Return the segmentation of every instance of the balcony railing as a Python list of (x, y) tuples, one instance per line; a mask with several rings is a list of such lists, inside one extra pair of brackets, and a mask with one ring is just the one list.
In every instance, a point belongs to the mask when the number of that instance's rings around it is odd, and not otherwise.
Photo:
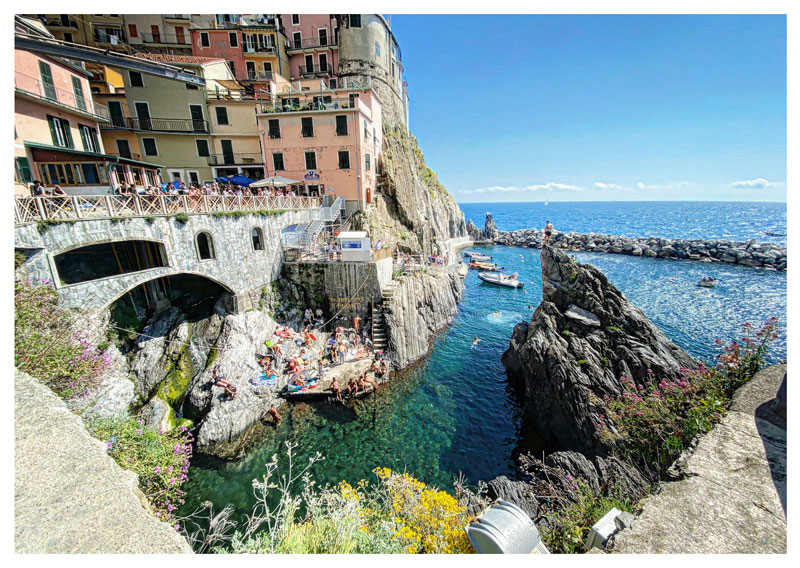
[(182, 35), (159, 33), (156, 34), (148, 32), (139, 33), (139, 35), (143, 43), (167, 44), (174, 45), (184, 45), (187, 47), (191, 47), (190, 39), (188, 34)]
[(165, 17), (163, 18), (170, 20), (191, 20), (191, 18), (189, 14), (168, 14), (163, 16)]
[(131, 159), (141, 161), (141, 154), (131, 152), (119, 153), (106, 152), (106, 155), (114, 156), (122, 158)]
[(276, 53), (276, 47), (271, 45), (256, 45), (244, 43), (243, 46), (243, 51), (245, 54), (252, 53)]
[(227, 196), (145, 195), (88, 195), (84, 196), (40, 197), (16, 197), (14, 203), (15, 225), (47, 220), (110, 219), (128, 217), (172, 216), (178, 213), (199, 214), (211, 214), (221, 212), (234, 211), (295, 210), (314, 209), (320, 207), (323, 198), (317, 197)]
[(110, 34), (99, 29), (95, 29), (94, 36), (94, 41), (101, 43), (112, 43), (112, 37), (115, 37), (118, 45), (125, 41), (125, 35), (124, 31), (120, 28), (109, 28), (113, 29), (114, 33)]
[(231, 165), (242, 165), (263, 164), (262, 153), (240, 153), (226, 154), (212, 154), (207, 157), (208, 165), (212, 166)]
[(260, 80), (272, 80), (274, 76), (273, 71), (263, 71), (255, 72), (247, 71), (247, 80), (255, 81)]
[(325, 38), (320, 38), (308, 38), (299, 40), (293, 39), (286, 42), (286, 50), (291, 50), (308, 49), (324, 47), (337, 47), (337, 42), (336, 38), (329, 37)]
[(261, 105), (260, 113), (265, 114), (293, 112), (325, 111), (343, 109), (347, 110), (357, 108), (357, 101), (351, 102), (349, 98), (332, 98), (323, 100), (297, 102), (291, 101), (283, 101), (276, 104), (265, 103)]
[(330, 65), (323, 65), (315, 64), (317, 65), (305, 66), (300, 66), (299, 69), (300, 75), (307, 75), (328, 74), (332, 73)]
[(21, 91), (40, 99), (61, 105), (77, 111), (92, 115), (102, 120), (109, 120), (108, 108), (95, 102), (85, 96), (77, 96), (74, 92), (59, 88), (30, 76), (15, 71), (15, 90)]
[(209, 132), (208, 121), (204, 120), (190, 119), (162, 118), (146, 118), (114, 117), (109, 124), (101, 125), (101, 129), (125, 129), (147, 131), (180, 132), (201, 132), (205, 133)]
[(254, 100), (257, 98), (254, 92), (250, 91), (223, 91), (215, 92), (207, 91), (207, 100), (227, 100), (231, 101)]

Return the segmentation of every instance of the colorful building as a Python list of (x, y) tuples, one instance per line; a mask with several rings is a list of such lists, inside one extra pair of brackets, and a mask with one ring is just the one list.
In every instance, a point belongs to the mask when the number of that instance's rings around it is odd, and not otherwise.
[(101, 127), (109, 124), (109, 110), (93, 100), (89, 80), (92, 74), (74, 63), (59, 58), (43, 56), (21, 50), (15, 50), (15, 122), (14, 137), (15, 159), (15, 195), (30, 195), (30, 183), (40, 181), (50, 188), (58, 183), (69, 195), (109, 194), (123, 181), (140, 185), (160, 183), (159, 164), (106, 154), (100, 132)]
[(234, 81), (225, 59), (148, 53), (136, 57), (178, 66), (194, 73), (206, 80), (206, 87), (196, 87), (166, 78), (152, 76), (132, 71), (122, 71), (124, 82), (124, 99), (117, 94), (106, 96), (110, 120), (101, 126), (104, 142), (109, 146), (114, 146), (119, 153), (129, 152), (141, 155), (141, 159), (157, 161), (163, 165), (162, 174), (165, 181), (179, 180), (188, 183), (210, 182), (214, 176), (209, 161), (213, 147), (210, 124), (211, 118), (207, 104), (207, 92), (227, 91), (226, 81)]
[(330, 14), (280, 14), (280, 20), (285, 32), (287, 40), (286, 52), (289, 58), (289, 75), (293, 79), (324, 78), (331, 89), (341, 86), (338, 82), (338, 31), (337, 22), (334, 16)]
[(382, 143), (382, 103), (374, 89), (347, 89), (307, 91), (282, 95), (270, 103), (262, 103), (258, 117), (259, 131), (265, 156), (266, 176), (278, 175), (298, 181), (295, 189), (302, 193), (338, 196), (344, 197), (349, 212), (365, 208), (372, 200), (377, 181), (376, 166)]

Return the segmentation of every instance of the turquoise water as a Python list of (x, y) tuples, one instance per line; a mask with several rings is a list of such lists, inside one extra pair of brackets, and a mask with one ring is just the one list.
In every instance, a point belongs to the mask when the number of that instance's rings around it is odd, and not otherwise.
[[(387, 388), (349, 408), (326, 403), (284, 406), (284, 420), (278, 428), (270, 431), (245, 459), (235, 462), (223, 462), (197, 456), (190, 470), (185, 511), (208, 499), (218, 507), (231, 503), (241, 512), (249, 511), (252, 504), (250, 480), (262, 474), (264, 465), (288, 441), (297, 442), (297, 463), (305, 462), (317, 451), (327, 457), (313, 470), (318, 484), (369, 477), (371, 469), (379, 465), (409, 471), (425, 481), (449, 489), (460, 471), (472, 483), (502, 474), (515, 475), (515, 457), (528, 441), (515, 394), (507, 387), (500, 356), (507, 347), (514, 324), (529, 317), (542, 298), (539, 255), (537, 250), (498, 246), (484, 247), (497, 263), (515, 271), (526, 284), (525, 290), (512, 290), (481, 283), (473, 270), (467, 275), (465, 292), (454, 322), (436, 340), (431, 357), (394, 379)], [(771, 315), (779, 316), (784, 330), (771, 357), (774, 362), (786, 358), (786, 274), (735, 266), (587, 253), (574, 253), (579, 261), (594, 264), (679, 345), (698, 358), (712, 359), (716, 353), (714, 339), (736, 337), (743, 322), (759, 323)], [(712, 275), (721, 281), (715, 289), (698, 288), (695, 283), (704, 275)], [(470, 348), (475, 336), (482, 338), (476, 349)]]

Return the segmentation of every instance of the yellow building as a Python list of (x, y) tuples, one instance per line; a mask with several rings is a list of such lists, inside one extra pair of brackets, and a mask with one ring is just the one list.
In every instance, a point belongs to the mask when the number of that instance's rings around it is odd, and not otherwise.
[(137, 54), (141, 58), (177, 66), (205, 78), (207, 87), (197, 87), (169, 79), (123, 70), (124, 98), (117, 93), (103, 97), (109, 111), (110, 121), (101, 127), (104, 144), (121, 154), (138, 154), (141, 160), (163, 163), (162, 176), (165, 181), (179, 180), (188, 183), (210, 182), (214, 176), (209, 161), (215, 152), (211, 134), (211, 116), (208, 109), (206, 92), (227, 91), (226, 82), (234, 79), (225, 61), (221, 59), (181, 55), (151, 54)]

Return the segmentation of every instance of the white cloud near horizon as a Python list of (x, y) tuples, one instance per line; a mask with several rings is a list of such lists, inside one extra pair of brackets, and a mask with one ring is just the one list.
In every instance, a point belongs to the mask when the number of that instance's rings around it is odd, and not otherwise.
[(732, 187), (739, 189), (763, 189), (775, 186), (777, 184), (762, 178), (755, 178), (757, 179), (750, 180), (736, 181), (731, 184)]
[(616, 190), (623, 189), (623, 187), (617, 184), (611, 183), (596, 182), (592, 185), (595, 189), (599, 189)]
[(459, 193), (464, 195), (490, 193), (529, 192), (534, 192), (550, 190), (557, 191), (579, 191), (584, 189), (580, 186), (551, 182), (544, 184), (536, 184), (525, 186), (493, 186), (475, 189), (459, 190)]

